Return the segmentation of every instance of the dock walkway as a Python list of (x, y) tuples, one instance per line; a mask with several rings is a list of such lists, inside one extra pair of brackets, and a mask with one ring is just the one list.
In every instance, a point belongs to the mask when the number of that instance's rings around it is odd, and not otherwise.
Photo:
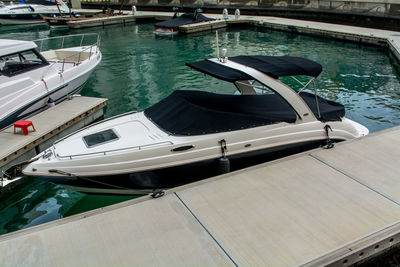
[[(32, 121), (36, 131), (24, 136), (19, 128), (15, 135), (13, 126), (0, 131), (0, 171), (4, 171), (11, 166), (30, 159), (42, 151), (51, 146), (54, 141), (87, 125), (100, 118), (104, 115), (103, 108), (106, 105), (107, 99), (101, 98), (86, 97), (80, 96), (75, 96), (29, 118), (28, 120)], [(0, 190), (3, 185), (0, 179)]]
[(0, 266), (6, 266), (108, 266), (112, 265), (123, 266), (179, 266), (188, 265), (209, 266), (295, 266), (348, 265), (374, 255), (400, 242), (400, 149), (400, 126), (359, 139), (338, 144), (332, 149), (318, 149), (166, 191), (166, 196), (155, 199), (144, 197), (77, 215), (5, 235), (0, 236)]

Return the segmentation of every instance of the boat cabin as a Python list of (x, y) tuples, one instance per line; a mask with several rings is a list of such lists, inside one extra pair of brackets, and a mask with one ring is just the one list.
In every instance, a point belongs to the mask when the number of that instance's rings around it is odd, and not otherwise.
[(7, 40), (0, 40), (0, 75), (8, 76), (12, 76), (26, 72), (36, 68), (44, 66), (49, 64), (45, 58), (37, 51), (37, 47), (35, 43), (31, 41)]

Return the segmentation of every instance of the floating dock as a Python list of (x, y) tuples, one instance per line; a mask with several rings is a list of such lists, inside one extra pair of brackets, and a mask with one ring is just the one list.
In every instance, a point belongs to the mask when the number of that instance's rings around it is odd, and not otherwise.
[(179, 27), (179, 31), (186, 34), (198, 32), (205, 31), (213, 30), (223, 28), (234, 25), (247, 25), (253, 23), (253, 19), (246, 19), (240, 18), (238, 19), (220, 19), (212, 21), (203, 22), (192, 24), (187, 25), (183, 25)]
[(366, 259), (400, 243), (400, 161), (400, 126), (358, 139), (338, 144), (333, 149), (318, 149), (177, 188), (167, 191), (165, 196), (155, 199), (144, 197), (77, 215), (16, 232), (0, 236), (0, 265), (4, 266), (99, 265), (130, 265), (147, 266), (152, 265), (175, 266), (193, 265), (204, 266), (346, 266)]
[(152, 19), (155, 20), (165, 20), (173, 16), (171, 15), (166, 15), (156, 16), (152, 14), (144, 14), (138, 13), (136, 14), (129, 14), (110, 16), (106, 17), (94, 18), (85, 19), (81, 20), (69, 21), (67, 23), (69, 28), (73, 29), (77, 29), (93, 27), (102, 27), (110, 25), (121, 24), (125, 25), (126, 24), (134, 22), (138, 20)]
[(2, 172), (12, 166), (30, 159), (47, 148), (51, 146), (54, 141), (87, 125), (103, 117), (103, 107), (106, 105), (107, 99), (101, 98), (86, 97), (80, 96), (76, 96), (29, 118), (28, 120), (32, 121), (36, 130), (34, 133), (31, 127), (28, 135), (24, 135), (19, 128), (14, 135), (14, 128), (10, 127), (0, 131), (0, 163), (0, 189), (11, 181), (1, 180)]

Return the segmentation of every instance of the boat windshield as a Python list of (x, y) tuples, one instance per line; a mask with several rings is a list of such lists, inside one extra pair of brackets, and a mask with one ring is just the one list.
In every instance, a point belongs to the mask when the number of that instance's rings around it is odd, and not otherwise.
[(0, 74), (7, 76), (11, 76), (19, 74), (47, 64), (48, 64), (39, 54), (39, 53), (34, 50), (30, 50), (26, 51), (20, 52), (2, 56), (0, 58)]

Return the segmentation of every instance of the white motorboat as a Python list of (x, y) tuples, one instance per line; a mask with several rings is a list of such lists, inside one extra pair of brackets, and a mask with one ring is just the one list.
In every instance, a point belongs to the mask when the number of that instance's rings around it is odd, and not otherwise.
[(42, 19), (41, 14), (49, 17), (64, 15), (69, 14), (69, 9), (65, 3), (61, 1), (56, 1), (52, 2), (50, 1), (42, 0), (40, 1), (30, 1), (29, 4), (23, 3), (13, 3), (6, 5), (3, 3), (0, 4), (0, 25), (7, 25), (28, 24), (47, 23)]
[[(322, 66), (314, 61), (298, 57), (246, 56), (228, 58), (217, 58), (186, 64), (191, 68), (219, 79), (233, 83), (241, 94), (237, 95), (218, 94), (199, 91), (176, 91), (166, 98), (141, 112), (134, 112), (111, 118), (81, 130), (58, 141), (51, 147), (31, 160), (23, 170), (23, 174), (31, 176), (51, 177), (61, 183), (72, 186), (78, 186), (81, 191), (94, 192), (120, 193), (171, 186), (177, 183), (176, 177), (181, 177), (178, 172), (185, 168), (194, 176), (197, 170), (191, 167), (198, 166), (207, 171), (211, 169), (205, 164), (218, 164), (227, 169), (228, 159), (245, 157), (257, 153), (261, 153), (305, 145), (317, 146), (323, 144), (330, 146), (332, 141), (342, 141), (360, 137), (370, 133), (367, 128), (345, 117), (345, 110), (341, 104), (325, 99), (307, 91), (312, 82), (322, 72)], [(302, 83), (300, 90), (294, 90), (278, 78), (299, 75), (311, 77), (310, 82)], [(167, 176), (161, 177), (156, 172), (164, 172)]]
[[(64, 100), (70, 95), (78, 93), (84, 85), (95, 68), (101, 61), (102, 55), (99, 49), (99, 38), (97, 34), (80, 34), (66, 36), (47, 38), (34, 41), (25, 41), (4, 39), (0, 39), (0, 130), (10, 125), (14, 122), (23, 119), (41, 111), (47, 107), (48, 102), (52, 102), (56, 104)], [(58, 48), (53, 49), (52, 43)]]

